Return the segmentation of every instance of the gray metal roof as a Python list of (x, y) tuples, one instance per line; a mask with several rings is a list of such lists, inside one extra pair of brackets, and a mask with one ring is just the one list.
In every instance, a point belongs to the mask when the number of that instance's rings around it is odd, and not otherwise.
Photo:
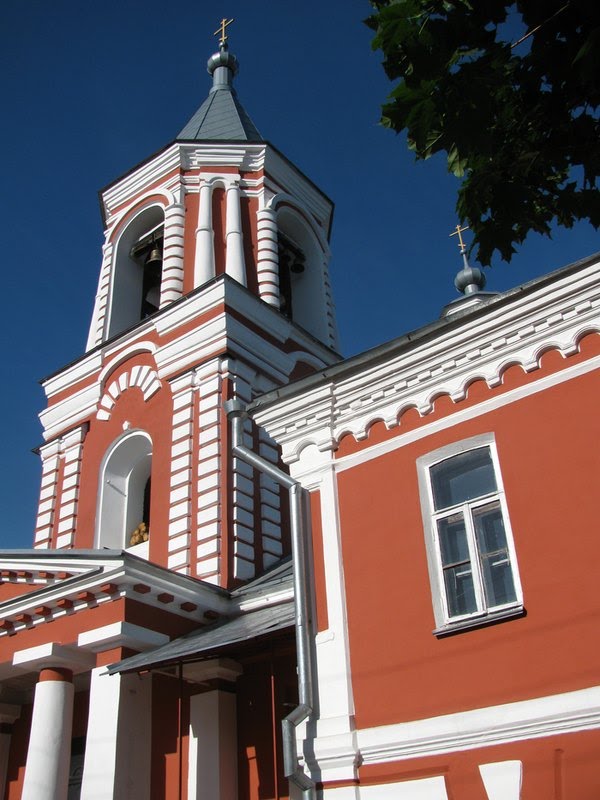
[(291, 601), (277, 605), (263, 607), (228, 620), (220, 622), (189, 634), (151, 651), (136, 655), (108, 667), (109, 673), (136, 672), (169, 665), (182, 661), (192, 661), (211, 651), (217, 651), (227, 646), (262, 637), (294, 626), (294, 605)]
[(234, 91), (229, 89), (220, 89), (212, 92), (177, 136), (177, 140), (221, 140), (259, 142), (263, 141), (259, 132), (238, 99)]
[(179, 133), (176, 139), (183, 140), (213, 141), (214, 140), (263, 142), (261, 135), (240, 102), (233, 86), (233, 79), (238, 69), (237, 59), (222, 45), (220, 51), (212, 56), (208, 62), (208, 71), (213, 79), (213, 85), (208, 97)]

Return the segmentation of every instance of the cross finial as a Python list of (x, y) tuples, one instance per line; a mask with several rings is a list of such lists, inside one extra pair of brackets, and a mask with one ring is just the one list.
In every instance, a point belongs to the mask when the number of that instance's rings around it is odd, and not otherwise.
[(227, 18), (223, 18), (220, 23), (219, 28), (215, 31), (213, 35), (220, 35), (219, 44), (221, 47), (224, 46), (228, 38), (226, 30), (227, 26), (234, 22), (234, 18), (227, 20)]
[(462, 227), (459, 225), (461, 224), (457, 224), (453, 233), (449, 234), (450, 238), (455, 235), (458, 235), (460, 251), (463, 255), (466, 250), (466, 246), (462, 237), (463, 232), (469, 229), (469, 225)]

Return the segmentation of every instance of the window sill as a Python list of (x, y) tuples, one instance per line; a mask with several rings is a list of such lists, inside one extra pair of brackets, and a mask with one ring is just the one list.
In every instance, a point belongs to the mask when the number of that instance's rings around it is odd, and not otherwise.
[(483, 627), (491, 625), (511, 619), (526, 616), (526, 610), (522, 605), (497, 612), (492, 612), (484, 615), (453, 623), (449, 623), (432, 631), (433, 635), (440, 638), (465, 631)]

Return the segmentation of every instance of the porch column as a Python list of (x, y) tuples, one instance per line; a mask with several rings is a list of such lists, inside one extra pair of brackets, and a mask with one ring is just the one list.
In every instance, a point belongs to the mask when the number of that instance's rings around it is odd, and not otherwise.
[(30, 738), (21, 800), (66, 800), (68, 788), (74, 691), (71, 670), (62, 668), (52, 669), (47, 668), (41, 670), (35, 692)]
[[(237, 763), (238, 759), (235, 691), (233, 684), (230, 691), (219, 689), (209, 690), (190, 698), (189, 756), (188, 779), (188, 800), (238, 800)], [(235, 681), (242, 671), (240, 665), (228, 659), (219, 659), (198, 664), (185, 666), (184, 678), (204, 683), (214, 681)]]
[(146, 800), (150, 795), (151, 748), (151, 676), (141, 678), (136, 675), (108, 675), (105, 667), (96, 667), (91, 672), (89, 713), (81, 794), (81, 800)]
[(4, 797), (6, 786), (6, 779), (13, 724), (20, 715), (21, 711), (21, 706), (4, 703), (0, 703), (0, 798)]

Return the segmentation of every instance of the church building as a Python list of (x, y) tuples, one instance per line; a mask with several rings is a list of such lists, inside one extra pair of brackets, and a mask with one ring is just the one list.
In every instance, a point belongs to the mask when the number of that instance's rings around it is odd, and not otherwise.
[(332, 201), (260, 133), (234, 91), (238, 60), (229, 52), (224, 19), (219, 50), (207, 62), (213, 84), (206, 99), (173, 141), (100, 192), (105, 240), (86, 352), (45, 381), (41, 493), (32, 550), (0, 551), (0, 799), (5, 800), (528, 800), (596, 800), (600, 795), (600, 651), (595, 643), (599, 604), (596, 565), (600, 560), (594, 497), (600, 473), (598, 398), (600, 386), (600, 256), (591, 257), (503, 294), (485, 292), (482, 273), (465, 262), (455, 281), (461, 295), (429, 325), (351, 359), (341, 359), (328, 267)]

